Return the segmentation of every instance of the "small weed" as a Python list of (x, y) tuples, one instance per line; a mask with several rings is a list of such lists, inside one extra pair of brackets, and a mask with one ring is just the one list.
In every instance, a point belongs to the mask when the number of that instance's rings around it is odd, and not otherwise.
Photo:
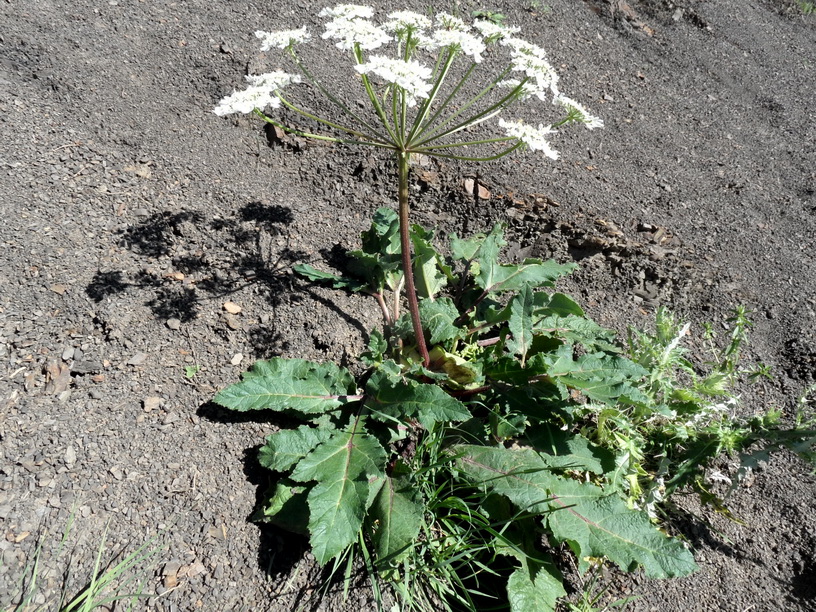
[(198, 365), (188, 365), (184, 367), (185, 371), (185, 376), (189, 379), (194, 378), (198, 373), (201, 370), (202, 366)]
[[(143, 582), (132, 571), (146, 572), (145, 566), (151, 564), (154, 557), (163, 550), (163, 546), (155, 546), (156, 537), (151, 538), (116, 563), (114, 558), (104, 562), (108, 525), (103, 531), (93, 563), (93, 568), (89, 568), (71, 557), (65, 560), (61, 587), (56, 594), (47, 593), (43, 578), (44, 554), (50, 554), (58, 559), (64, 552), (74, 525), (76, 514), (72, 512), (54, 550), (45, 550), (50, 536), (46, 529), (42, 535), (17, 584), (17, 589), (6, 598), (0, 599), (0, 608), (5, 612), (28, 612), (46, 610), (57, 610), (61, 612), (90, 612), (102, 607), (110, 608), (111, 604), (118, 603), (116, 609), (132, 610), (138, 600), (152, 596), (143, 591)], [(86, 568), (87, 574), (86, 578), (76, 574), (77, 566)], [(77, 589), (76, 584), (84, 585)]]
[(797, 0), (797, 5), (804, 15), (812, 15), (816, 14), (816, 3), (811, 2), (806, 0)]

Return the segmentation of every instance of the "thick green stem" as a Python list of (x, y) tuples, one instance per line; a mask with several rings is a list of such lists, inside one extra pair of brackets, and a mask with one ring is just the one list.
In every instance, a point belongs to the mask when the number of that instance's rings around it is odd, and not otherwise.
[(430, 359), (425, 339), (419, 312), (418, 299), (414, 281), (412, 259), (412, 249), (410, 236), (409, 213), (409, 161), (410, 153), (401, 150), (398, 154), (399, 178), (399, 216), (402, 264), (408, 307), (417, 343), (417, 348), (425, 367), (429, 367)]

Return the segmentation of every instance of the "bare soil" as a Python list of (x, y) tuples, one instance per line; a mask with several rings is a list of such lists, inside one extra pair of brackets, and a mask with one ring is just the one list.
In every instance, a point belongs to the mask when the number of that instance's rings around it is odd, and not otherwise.
[[(293, 610), (300, 604), (324, 610), (371, 610), (371, 595), (361, 578), (345, 603), (336, 588), (321, 601), (312, 593), (320, 576), (303, 540), (247, 522), (267, 475), (255, 465), (253, 453), (274, 424), (226, 414), (208, 402), (217, 390), (235, 381), (255, 359), (276, 355), (350, 363), (378, 321), (374, 303), (305, 284), (289, 272), (296, 261), (331, 269), (344, 248), (353, 248), (376, 207), (394, 205), (394, 165), (365, 151), (297, 141), (274, 143), (258, 120), (215, 117), (212, 106), (258, 68), (288, 68), (259, 53), (253, 32), (310, 25), (317, 32), (320, 4), (289, 1), (6, 0), (0, 13), (0, 316), (0, 594), (11, 593), (45, 531), (41, 605), (65, 583), (64, 569), (89, 572), (103, 529), (108, 525), (106, 555), (131, 550), (156, 533), (167, 546), (146, 576), (150, 610)], [(461, 13), (493, 5), (552, 55), (565, 89), (605, 119), (604, 131), (565, 131), (556, 142), (564, 157), (556, 163), (528, 154), (481, 166), (438, 165), (416, 175), (415, 220), (462, 236), (506, 221), (512, 241), (506, 257), (536, 256), (578, 261), (580, 269), (565, 285), (600, 323), (619, 329), (648, 324), (657, 305), (666, 305), (694, 324), (690, 343), (699, 347), (703, 322), (720, 329), (733, 306), (750, 307), (755, 326), (747, 357), (773, 367), (774, 379), (741, 390), (747, 414), (778, 407), (790, 420), (802, 393), (816, 379), (816, 22), (789, 0), (549, 0), (540, 2), (457, 3)], [(736, 523), (681, 496), (677, 503), (692, 515), (671, 525), (691, 541), (701, 570), (689, 578), (659, 582), (611, 572), (609, 598), (638, 595), (628, 610), (806, 611), (816, 609), (816, 482), (808, 467), (792, 455), (776, 454), (728, 498)], [(58, 553), (60, 532), (73, 512), (75, 544)], [(461, 187), (468, 176), (490, 192), (484, 199), (467, 194)], [(426, 4), (411, 1), (405, 7), (424, 12)], [(376, 1), (382, 11), (404, 7)]]

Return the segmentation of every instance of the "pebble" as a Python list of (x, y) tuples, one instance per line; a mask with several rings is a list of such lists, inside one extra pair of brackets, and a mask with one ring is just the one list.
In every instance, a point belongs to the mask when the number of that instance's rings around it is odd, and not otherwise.
[(244, 357), (242, 353), (237, 353), (232, 357), (231, 362), (230, 360), (231, 365), (235, 366), (239, 365), (242, 361)]
[(77, 456), (76, 451), (72, 445), (69, 445), (66, 449), (63, 458), (66, 465), (70, 466), (74, 464), (77, 460)]
[(174, 330), (179, 330), (180, 328), (181, 323), (179, 319), (177, 318), (171, 318), (166, 321), (166, 325), (169, 329)]
[(144, 364), (148, 356), (146, 353), (139, 352), (132, 356), (126, 363), (128, 365), (136, 366)]

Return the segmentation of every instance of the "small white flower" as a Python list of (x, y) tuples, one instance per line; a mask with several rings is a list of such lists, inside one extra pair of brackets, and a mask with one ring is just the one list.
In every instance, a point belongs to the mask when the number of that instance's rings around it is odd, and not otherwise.
[(467, 55), (472, 57), (473, 61), (477, 63), (481, 62), (481, 54), (485, 49), (484, 43), (477, 37), (469, 33), (457, 30), (444, 30), (436, 30), (433, 35), (433, 41), (438, 48), (447, 47), (456, 47)]
[(274, 71), (274, 72), (257, 75), (247, 75), (245, 78), (251, 87), (266, 88), (272, 93), (288, 85), (301, 82), (301, 76), (296, 74), (289, 74), (282, 71)]
[(486, 41), (491, 42), (505, 38), (520, 31), (520, 27), (510, 26), (506, 26), (498, 24), (486, 19), (477, 19), (473, 25), (479, 31)]
[(337, 47), (344, 50), (351, 50), (358, 44), (362, 49), (369, 50), (376, 49), (393, 39), (382, 29), (371, 22), (361, 18), (355, 19), (349, 19), (341, 17), (327, 23), (326, 30), (322, 35), (322, 39), (338, 39)]
[(499, 126), (505, 129), (507, 135), (519, 140), (532, 150), (538, 150), (543, 151), (544, 155), (552, 159), (557, 160), (559, 156), (558, 152), (552, 149), (546, 139), (546, 136), (555, 133), (551, 126), (543, 126), (541, 123), (537, 128), (533, 125), (525, 124), (520, 121), (505, 121), (499, 118)]
[(294, 30), (290, 30), (274, 32), (256, 31), (255, 36), (262, 40), (261, 51), (268, 51), (273, 48), (285, 49), (294, 45), (308, 41), (311, 37), (305, 27)]
[(353, 4), (339, 4), (332, 8), (325, 8), (320, 11), (318, 16), (322, 17), (326, 17), (334, 19), (358, 19), (356, 18), (370, 19), (374, 14), (373, 8), (369, 6)]
[(431, 27), (431, 20), (423, 15), (410, 11), (398, 11), (388, 14), (389, 21), (384, 23), (382, 27), (388, 31), (398, 33), (422, 31)]
[(223, 98), (213, 110), (216, 115), (223, 116), (234, 113), (250, 113), (256, 108), (262, 110), (268, 106), (274, 108), (278, 108), (281, 104), (280, 99), (272, 95), (271, 90), (266, 87), (251, 87), (246, 90), (235, 92), (229, 96)]
[(583, 123), (590, 130), (603, 127), (603, 122), (600, 118), (589, 113), (585, 107), (570, 98), (562, 95), (555, 96), (554, 102), (566, 108), (568, 113), (568, 117), (573, 121)]
[(367, 63), (355, 65), (355, 69), (361, 74), (367, 74), (372, 73), (402, 89), (406, 94), (406, 99), (409, 106), (414, 106), (417, 98), (427, 97), (432, 86), (428, 81), (432, 73), (431, 69), (413, 60), (407, 61), (381, 56), (372, 56)]
[(436, 22), (438, 26), (444, 29), (466, 32), (471, 29), (464, 21), (454, 16), (444, 12), (441, 12), (436, 15)]

